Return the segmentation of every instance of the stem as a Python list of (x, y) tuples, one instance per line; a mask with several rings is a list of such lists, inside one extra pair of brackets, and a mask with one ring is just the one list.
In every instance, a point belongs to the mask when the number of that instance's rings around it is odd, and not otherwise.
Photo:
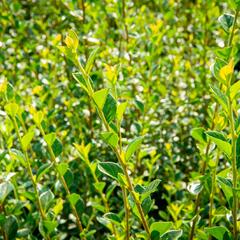
[[(112, 148), (115, 153), (120, 164), (123, 169), (125, 177), (126, 177), (128, 185), (128, 189), (134, 200), (137, 207), (138, 211), (140, 215), (141, 221), (143, 225), (145, 230), (150, 237), (150, 232), (149, 227), (144, 214), (141, 204), (138, 198), (136, 197), (132, 182), (132, 181), (128, 173), (127, 165), (125, 163), (124, 159), (122, 159), (121, 155), (116, 147), (114, 148)], [(102, 110), (98, 108), (97, 104), (96, 106), (98, 110), (99, 116), (103, 122), (107, 130), (110, 131), (110, 127), (107, 122), (104, 115)]]
[(126, 201), (127, 199), (127, 192), (125, 188), (123, 187), (122, 186), (123, 197), (124, 203), (125, 215), (126, 227), (125, 225), (126, 230), (125, 228), (126, 231), (125, 240), (129, 240), (130, 236), (129, 227), (129, 214), (130, 214), (128, 202)]
[[(57, 163), (55, 155), (51, 146), (46, 142), (48, 150), (50, 155), (50, 159), (53, 164), (55, 170), (58, 174), (60, 181), (62, 184), (67, 194), (68, 197), (71, 193), (64, 178), (59, 171), (57, 167)], [(83, 229), (81, 221), (79, 217), (76, 209), (74, 205), (70, 203), (71, 208), (74, 215), (75, 216), (77, 225), (81, 233), (82, 231), (83, 233)], [(38, 126), (41, 133), (43, 137), (44, 139), (46, 135), (40, 123)], [(86, 240), (85, 236), (83, 236), (82, 239), (85, 240)]]
[(234, 113), (232, 103), (230, 96), (228, 97), (229, 101), (229, 119), (231, 131), (232, 143), (232, 167), (233, 185), (233, 206), (232, 210), (233, 222), (233, 238), (236, 240), (238, 239), (237, 218), (238, 202), (238, 197), (236, 192), (237, 186), (238, 171), (237, 170), (236, 151), (237, 133), (236, 135), (234, 124)]
[[(210, 202), (209, 217), (209, 227), (212, 227), (213, 210), (214, 206), (214, 197), (216, 190), (216, 178), (217, 170), (219, 159), (219, 150), (216, 158), (216, 165), (215, 165), (213, 170), (212, 173), (212, 182), (210, 198)], [(208, 238), (211, 239), (211, 237)]]
[[(31, 167), (30, 162), (27, 151), (25, 151), (23, 146), (22, 143), (21, 138), (22, 140), (20, 133), (18, 125), (15, 117), (12, 117), (14, 127), (16, 131), (18, 139), (20, 143), (22, 151), (23, 151), (26, 162), (28, 174), (29, 174), (31, 181), (33, 185), (33, 186), (37, 201), (37, 205), (42, 219), (45, 220), (46, 220), (46, 217), (40, 200), (39, 193), (37, 189), (37, 185), (33, 175)], [(47, 233), (46, 237), (44, 236), (45, 239), (50, 240), (50, 238), (48, 234)]]

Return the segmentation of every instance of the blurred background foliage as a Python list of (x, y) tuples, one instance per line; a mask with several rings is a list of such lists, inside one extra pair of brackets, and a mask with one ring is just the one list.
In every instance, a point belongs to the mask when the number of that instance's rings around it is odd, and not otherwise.
[[(108, 231), (92, 216), (101, 214), (94, 205), (100, 204), (95, 190), (91, 185), (92, 177), (86, 166), (79, 158), (72, 143), (91, 143), (90, 161), (115, 161), (115, 157), (98, 137), (102, 127), (96, 116), (96, 112), (81, 89), (77, 86), (71, 74), (75, 69), (72, 63), (62, 56), (56, 47), (62, 43), (67, 31), (72, 28), (78, 35), (80, 42), (78, 50), (83, 64), (95, 46), (100, 47), (91, 75), (95, 86), (106, 85), (118, 73), (117, 80), (120, 90), (119, 94), (122, 100), (128, 100), (129, 104), (122, 124), (124, 140), (145, 134), (143, 145), (132, 161), (130, 167), (135, 177), (135, 182), (140, 184), (158, 178), (162, 180), (158, 192), (154, 193), (155, 206), (149, 215), (156, 220), (172, 221), (185, 230), (182, 239), (186, 239), (189, 229), (187, 222), (191, 219), (194, 206), (193, 198), (186, 188), (188, 182), (197, 175), (199, 168), (199, 155), (189, 131), (195, 126), (203, 126), (208, 129), (208, 119), (211, 114), (211, 102), (207, 84), (213, 81), (209, 69), (215, 48), (224, 46), (224, 34), (216, 20), (226, 6), (222, 1), (188, 0), (127, 0), (123, 1), (111, 0), (1, 0), (0, 5), (0, 79), (2, 83), (6, 80), (13, 86), (17, 103), (21, 106), (23, 119), (27, 129), (31, 127), (32, 120), (29, 114), (31, 107), (43, 110), (46, 116), (44, 121), (46, 132), (56, 132), (63, 145), (63, 154), (58, 158), (70, 164), (75, 182), (71, 186), (72, 192), (76, 191), (83, 197), (83, 224), (91, 229), (97, 230), (92, 239), (104, 239)], [(17, 219), (19, 229), (31, 229), (30, 239), (41, 239), (35, 223), (36, 217), (31, 206), (24, 201), (29, 197), (22, 193), (28, 189), (28, 179), (23, 168), (17, 163), (11, 163), (11, 156), (4, 151), (13, 147), (18, 148), (18, 143), (6, 127), (6, 115), (3, 109), (6, 102), (2, 101), (0, 115), (1, 178), (6, 177), (10, 172), (14, 172), (13, 183), (22, 187), (16, 198), (9, 200), (5, 209), (7, 214), (13, 214)], [(38, 136), (33, 139), (32, 147), (34, 162), (33, 169), (37, 170), (42, 164), (47, 162), (48, 156), (42, 139)], [(62, 239), (68, 239), (76, 233), (76, 229), (71, 227), (72, 221), (68, 216), (69, 207), (63, 208), (63, 217), (58, 228)], [(52, 172), (44, 177), (42, 189), (49, 187), (58, 198), (63, 194)], [(122, 204), (120, 188), (111, 189), (110, 205), (113, 212), (121, 209)], [(138, 223), (132, 221), (133, 228), (137, 231)], [(108, 186), (112, 186), (108, 177), (103, 180), (109, 182)], [(204, 197), (202, 207), (207, 203)]]

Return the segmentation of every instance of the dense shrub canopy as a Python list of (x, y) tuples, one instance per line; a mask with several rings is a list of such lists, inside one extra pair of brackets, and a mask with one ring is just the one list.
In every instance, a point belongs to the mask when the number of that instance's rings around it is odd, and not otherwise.
[(52, 0), (48, 1), (40, 0), (2, 0), (0, 4), (0, 168), (0, 239), (175, 239), (236, 239), (239, 231), (238, 211), (239, 183), (238, 173), (240, 148), (238, 105), (237, 97), (240, 87), (237, 81), (239, 64), (238, 1), (232, 0), (228, 2), (199, 0), (185, 1), (161, 0)]

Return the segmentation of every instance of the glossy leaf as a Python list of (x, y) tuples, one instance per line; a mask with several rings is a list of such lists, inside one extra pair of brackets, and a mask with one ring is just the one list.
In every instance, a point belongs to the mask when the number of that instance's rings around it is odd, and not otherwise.
[(121, 173), (123, 174), (123, 171), (120, 165), (116, 163), (110, 162), (100, 162), (99, 161), (98, 166), (99, 171), (103, 173), (116, 180), (118, 180), (118, 174)]

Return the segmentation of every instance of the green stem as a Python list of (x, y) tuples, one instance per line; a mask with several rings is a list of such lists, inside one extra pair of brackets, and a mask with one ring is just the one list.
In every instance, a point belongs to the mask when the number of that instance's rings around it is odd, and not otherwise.
[[(219, 150), (216, 158), (216, 160), (215, 165), (212, 171), (212, 182), (210, 198), (210, 202), (209, 217), (209, 227), (212, 227), (213, 212), (214, 206), (214, 197), (216, 190), (216, 178), (217, 170), (219, 159)], [(211, 237), (210, 238), (211, 240)]]
[[(41, 217), (44, 220), (46, 220), (46, 217), (41, 203), (39, 193), (37, 189), (37, 184), (34, 178), (31, 167), (29, 157), (27, 151), (25, 151), (23, 146), (22, 144), (22, 140), (19, 129), (17, 122), (15, 117), (12, 117), (14, 127), (17, 134), (18, 139), (20, 143), (22, 151), (23, 151), (26, 162), (28, 174), (29, 174), (31, 181), (33, 185), (34, 191), (36, 196), (37, 204)], [(50, 240), (50, 239), (49, 235), (46, 235), (45, 239)]]
[(231, 96), (228, 97), (229, 103), (229, 119), (231, 131), (232, 143), (232, 167), (233, 185), (233, 205), (232, 209), (233, 223), (233, 236), (234, 240), (238, 240), (237, 218), (238, 202), (238, 198), (236, 190), (237, 188), (237, 182), (238, 174), (237, 167), (237, 163), (236, 149), (237, 135), (235, 131), (234, 122), (234, 114), (232, 101), (230, 97)]
[[(58, 173), (59, 179), (63, 186), (67, 194), (68, 197), (71, 193), (64, 178), (60, 172), (59, 171), (57, 167), (57, 163), (55, 155), (51, 146), (46, 142), (47, 146), (50, 156), (51, 161), (53, 164), (55, 171)], [(84, 230), (80, 219), (76, 209), (74, 205), (70, 203), (71, 208), (74, 215), (75, 216), (77, 225), (80, 231), (81, 232), (85, 231)], [(46, 135), (45, 132), (42, 127), (40, 123), (38, 126), (41, 133), (43, 137), (44, 139)], [(83, 236), (82, 239), (85, 240), (87, 239)]]

